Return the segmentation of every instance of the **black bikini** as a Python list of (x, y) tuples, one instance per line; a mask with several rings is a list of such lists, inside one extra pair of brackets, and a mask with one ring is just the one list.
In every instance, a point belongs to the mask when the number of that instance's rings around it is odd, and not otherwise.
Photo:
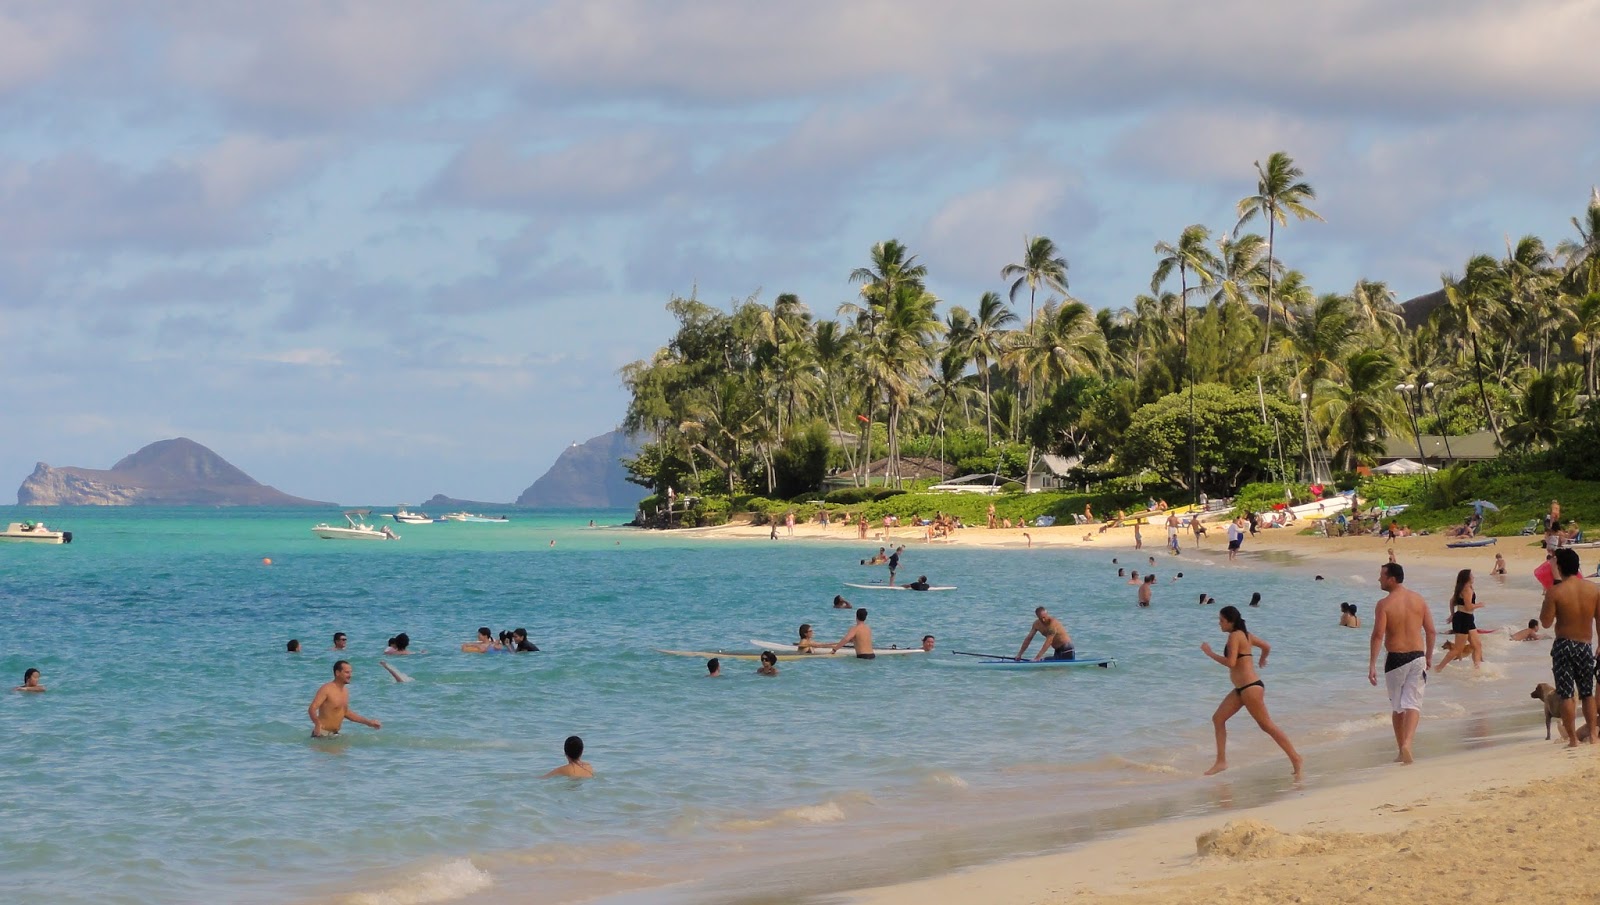
[(1252, 687), (1258, 687), (1265, 688), (1264, 682), (1259, 679), (1255, 681), (1234, 689), (1235, 694), (1242, 698), (1243, 691)]

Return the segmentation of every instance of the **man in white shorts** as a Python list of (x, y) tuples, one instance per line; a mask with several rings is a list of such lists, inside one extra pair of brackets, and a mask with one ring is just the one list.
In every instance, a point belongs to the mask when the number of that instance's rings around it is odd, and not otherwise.
[(1388, 594), (1377, 602), (1370, 645), (1369, 680), (1375, 687), (1377, 683), (1376, 663), (1380, 645), (1386, 650), (1385, 681), (1391, 704), (1392, 721), (1398, 748), (1397, 762), (1407, 764), (1413, 763), (1412, 744), (1420, 717), (1420, 708), (1424, 695), (1427, 672), (1431, 667), (1436, 630), (1426, 603), (1421, 596), (1403, 586), (1404, 574), (1402, 565), (1392, 562), (1381, 565), (1379, 585)]

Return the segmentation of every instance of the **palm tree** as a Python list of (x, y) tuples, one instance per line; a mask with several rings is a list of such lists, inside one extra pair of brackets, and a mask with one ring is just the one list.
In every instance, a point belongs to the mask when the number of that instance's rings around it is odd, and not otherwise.
[(1401, 409), (1402, 402), (1392, 389), (1397, 364), (1387, 351), (1376, 349), (1360, 349), (1349, 355), (1340, 367), (1344, 379), (1322, 381), (1324, 400), (1314, 414), (1326, 425), (1335, 456), (1346, 470), (1375, 461), (1385, 450), (1384, 440), (1391, 428), (1398, 427), (1405, 433), (1406, 421)]
[(885, 480), (899, 484), (899, 453), (898, 432), (901, 414), (929, 372), (929, 359), (934, 337), (944, 328), (933, 312), (937, 298), (910, 283), (900, 285), (893, 294), (884, 298), (882, 319), (875, 334), (867, 339), (863, 351), (863, 359), (869, 384), (883, 391), (888, 410), (888, 457)]
[(1351, 297), (1359, 317), (1365, 324), (1367, 330), (1376, 336), (1389, 337), (1403, 334), (1405, 327), (1404, 318), (1395, 301), (1395, 293), (1384, 282), (1360, 279), (1352, 290)]
[[(854, 269), (849, 276), (849, 282), (861, 285), (860, 293), (865, 304), (844, 303), (839, 306), (838, 314), (854, 316), (857, 330), (865, 333), (868, 344), (874, 342), (878, 323), (885, 315), (885, 309), (902, 290), (923, 291), (927, 268), (915, 262), (917, 256), (908, 254), (908, 249), (898, 240), (892, 239), (874, 244), (870, 250), (870, 265)], [(871, 421), (870, 409), (878, 394), (878, 386), (870, 376), (867, 382), (868, 421), (862, 424), (861, 446), (862, 450), (861, 462), (863, 469), (870, 461)]]
[(1571, 220), (1579, 235), (1579, 240), (1562, 240), (1557, 247), (1557, 252), (1564, 260), (1564, 265), (1568, 279), (1574, 284), (1575, 293), (1587, 294), (1600, 292), (1600, 187), (1592, 190), (1591, 199), (1582, 219), (1575, 217)]
[(1576, 420), (1576, 366), (1569, 363), (1550, 373), (1531, 373), (1515, 406), (1512, 419), (1505, 432), (1506, 443), (1511, 447), (1523, 449), (1552, 447), (1570, 430)]
[(1596, 388), (1596, 370), (1595, 365), (1596, 351), (1600, 349), (1600, 292), (1595, 292), (1575, 300), (1571, 309), (1574, 332), (1571, 337), (1575, 349), (1583, 358), (1584, 372), (1583, 385), (1585, 394), (1594, 395)]
[(1180, 292), (1178, 296), (1182, 318), (1181, 329), (1183, 356), (1181, 369), (1189, 389), (1190, 424), (1189, 437), (1191, 472), (1190, 486), (1198, 493), (1198, 482), (1193, 472), (1196, 462), (1193, 431), (1194, 413), (1193, 379), (1189, 340), (1188, 315), (1189, 311), (1187, 277), (1192, 270), (1201, 286), (1211, 283), (1214, 273), (1220, 269), (1220, 261), (1208, 250), (1209, 231), (1201, 224), (1193, 224), (1183, 230), (1176, 246), (1163, 241), (1156, 244), (1153, 250), (1161, 256), (1151, 281), (1151, 291), (1158, 294), (1175, 268), (1180, 276)]
[(1029, 385), (1059, 380), (1078, 374), (1093, 373), (1103, 358), (1105, 350), (1104, 338), (1098, 328), (1093, 310), (1080, 301), (1052, 302), (1046, 303), (1032, 328), (1015, 333), (1004, 357)]
[(927, 389), (928, 403), (933, 407), (935, 428), (939, 441), (939, 459), (942, 467), (944, 462), (944, 444), (946, 425), (946, 415), (953, 407), (962, 406), (971, 394), (970, 378), (965, 372), (970, 360), (965, 354), (953, 346), (946, 346), (942, 354), (938, 355)]
[[(1321, 222), (1323, 218), (1304, 203), (1317, 197), (1310, 183), (1302, 181), (1303, 174), (1286, 152), (1278, 151), (1270, 155), (1266, 167), (1255, 161), (1258, 177), (1258, 189), (1255, 195), (1242, 198), (1237, 205), (1238, 220), (1235, 233), (1259, 213), (1268, 223), (1267, 257), (1270, 261), (1274, 257), (1275, 225), (1287, 225), (1287, 214), (1293, 214), (1297, 220), (1315, 219)], [(1273, 313), (1273, 288), (1272, 271), (1269, 266), (1267, 288), (1267, 326), (1262, 355), (1267, 353), (1271, 340), (1271, 324)]]
[(1002, 268), (1000, 275), (1002, 279), (1012, 281), (1010, 289), (1010, 300), (1015, 303), (1017, 294), (1025, 284), (1029, 289), (1030, 307), (1029, 325), (1033, 325), (1035, 314), (1035, 301), (1037, 290), (1041, 285), (1065, 295), (1068, 288), (1067, 276), (1068, 262), (1059, 253), (1053, 241), (1045, 236), (1026, 238), (1023, 262), (1019, 264), (1009, 264)]
[(1466, 340), (1471, 352), (1475, 377), (1487, 421), (1498, 445), (1504, 444), (1484, 387), (1483, 364), (1480, 335), (1496, 314), (1502, 294), (1503, 276), (1498, 262), (1489, 256), (1479, 254), (1470, 259), (1463, 275), (1459, 280), (1447, 275), (1443, 278), (1447, 309), (1456, 328)]
[[(949, 338), (951, 347), (974, 362), (982, 379), (985, 402), (986, 443), (993, 446), (993, 415), (991, 374), (993, 364), (999, 359), (1010, 331), (1006, 328), (1018, 320), (996, 292), (986, 292), (980, 297), (975, 315), (968, 314), (964, 308), (957, 307), (951, 312), (952, 328)], [(954, 328), (957, 323), (962, 324), (959, 332)]]
[(1285, 336), (1284, 344), (1294, 371), (1293, 384), (1305, 397), (1306, 411), (1317, 411), (1316, 393), (1318, 384), (1338, 376), (1340, 365), (1358, 335), (1359, 325), (1349, 300), (1337, 294), (1325, 294), (1298, 313)]

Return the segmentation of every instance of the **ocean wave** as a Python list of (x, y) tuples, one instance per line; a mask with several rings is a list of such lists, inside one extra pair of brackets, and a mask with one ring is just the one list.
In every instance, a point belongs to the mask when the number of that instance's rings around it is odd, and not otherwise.
[(459, 899), (493, 886), (493, 879), (489, 873), (476, 866), (468, 859), (460, 858), (418, 871), (395, 885), (382, 889), (351, 894), (336, 901), (348, 905), (422, 905)]
[(921, 780), (923, 784), (936, 787), (964, 790), (969, 787), (969, 783), (961, 777), (952, 773), (940, 771), (934, 771), (924, 776)]
[(783, 809), (763, 817), (737, 819), (723, 822), (717, 827), (726, 831), (742, 832), (765, 829), (781, 826), (797, 826), (820, 825), (841, 822), (849, 818), (849, 807), (873, 804), (871, 797), (862, 792), (853, 792), (812, 804)]
[(478, 859), (496, 867), (503, 865), (533, 866), (548, 865), (579, 865), (605, 858), (636, 855), (644, 850), (644, 845), (633, 842), (618, 842), (609, 844), (582, 845), (572, 844), (553, 844), (515, 851), (495, 853)]

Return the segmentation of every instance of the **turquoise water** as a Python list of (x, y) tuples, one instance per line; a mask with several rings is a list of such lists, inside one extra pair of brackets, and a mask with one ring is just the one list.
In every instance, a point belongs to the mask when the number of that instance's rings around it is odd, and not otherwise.
[[(1228, 688), (1226, 673), (1197, 650), (1201, 641), (1220, 642), (1214, 609), (1195, 605), (1200, 590), (1238, 606), (1259, 590), (1267, 604), (1247, 618), (1272, 644), (1268, 706), (1302, 749), (1387, 737), (1387, 702), (1365, 682), (1367, 633), (1337, 629), (1337, 602), (1353, 599), (1370, 616), (1376, 566), (1270, 570), (1230, 566), (1216, 549), (1159, 560), (1156, 606), (1142, 611), (1109, 559), (1144, 570), (1143, 554), (1121, 551), (976, 550), (910, 544), (902, 574), (960, 586), (948, 594), (851, 593), (841, 583), (882, 577), (855, 564), (866, 552), (858, 542), (741, 542), (583, 527), (622, 520), (624, 513), (518, 514), (510, 524), (400, 525), (401, 543), (317, 541), (309, 526), (335, 514), (270, 511), (9, 510), (1, 518), (39, 517), (76, 535), (71, 546), (0, 545), (0, 681), (15, 685), (29, 665), (42, 669), (49, 693), (0, 698), (1, 884), (29, 902), (440, 901), (537, 887), (544, 902), (725, 875), (768, 858), (817, 856), (917, 834), (957, 810), (994, 822), (1047, 796), (1074, 809), (1123, 807), (1187, 783), (1211, 761), (1209, 715)], [(750, 662), (726, 662), (727, 679), (707, 681), (701, 660), (660, 655), (653, 648), (748, 649), (748, 638), (790, 640), (801, 621), (836, 639), (853, 617), (827, 604), (840, 591), (869, 609), (880, 647), (937, 635), (938, 655), (782, 664), (778, 679), (758, 679)], [(947, 650), (1014, 653), (1039, 602), (1064, 619), (1082, 655), (1115, 655), (1119, 669), (989, 673)], [(334, 631), (349, 634), (353, 709), (383, 722), (380, 732), (351, 724), (337, 741), (309, 741), (306, 704), (330, 672)], [(1515, 699), (1511, 669), (1542, 663), (1526, 644), (1478, 676), (1441, 679), (1430, 692), (1429, 716), (1473, 716)], [(1233, 724), (1232, 763), (1287, 788), (1281, 753), (1241, 715)], [(525, 628), (543, 652), (519, 657), (459, 654), (478, 626)], [(569, 733), (583, 736), (600, 777), (592, 782), (542, 781)], [(377, 666), (387, 638), (405, 630), (425, 655), (391, 659), (416, 681), (397, 685)], [(1527, 619), (1527, 597), (1505, 589), (1483, 625)], [(1414, 582), (1431, 600), (1443, 601), (1444, 579)], [(286, 655), (287, 639), (300, 638), (306, 653)]]

